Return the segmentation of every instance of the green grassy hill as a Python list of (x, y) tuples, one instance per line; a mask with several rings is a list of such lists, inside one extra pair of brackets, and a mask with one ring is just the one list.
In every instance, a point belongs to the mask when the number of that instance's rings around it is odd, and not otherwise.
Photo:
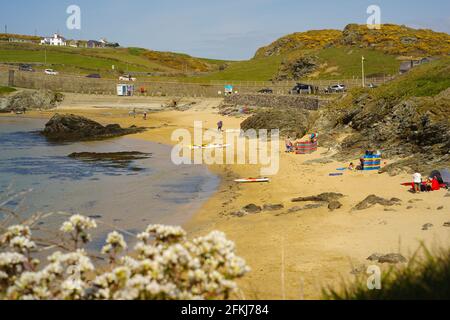
[[(379, 30), (370, 30), (364, 25), (349, 24), (344, 30), (315, 30), (287, 35), (258, 50), (253, 59), (238, 62), (196, 58), (183, 54), (153, 51), (140, 48), (115, 48), (95, 49), (64, 47), (45, 47), (33, 44), (25, 44), (1, 42), (0, 36), (0, 63), (30, 63), (41, 64), (36, 69), (50, 67), (64, 73), (86, 74), (99, 73), (104, 77), (115, 77), (119, 74), (128, 72), (141, 73), (151, 73), (154, 80), (170, 80), (205, 83), (215, 80), (255, 81), (317, 79), (330, 79), (335, 80), (357, 78), (361, 78), (361, 56), (366, 57), (366, 76), (370, 78), (398, 74), (401, 61), (416, 58), (434, 56), (445, 56), (450, 54), (450, 35), (429, 30), (418, 30), (399, 25), (386, 24)], [(34, 37), (22, 36), (27, 39)], [(47, 64), (43, 66), (46, 58)]]
[(370, 30), (366, 25), (350, 24), (345, 27), (343, 31), (337, 30), (318, 30), (292, 34), (282, 37), (271, 44), (258, 50), (255, 57), (263, 57), (286, 54), (295, 51), (302, 51), (314, 49), (322, 49), (330, 47), (352, 46), (362, 48), (370, 48), (387, 54), (409, 56), (416, 56), (420, 57), (427, 56), (446, 55), (450, 53), (450, 35), (426, 29), (417, 29), (391, 24), (383, 24), (380, 29)]
[[(220, 65), (224, 64), (224, 61), (196, 58), (183, 54), (152, 51), (139, 48), (95, 48), (97, 49), (64, 47), (42, 46), (33, 44), (11, 43), (0, 42), (0, 63), (29, 63), (38, 64), (37, 69), (42, 69), (46, 67), (50, 67), (55, 69), (60, 72), (80, 74), (99, 73), (104, 77), (113, 76), (126, 72), (157, 73), (163, 73), (175, 75), (208, 72), (218, 70)], [(112, 67), (114, 64), (114, 72)]]
[[(301, 78), (322, 79), (349, 79), (361, 77), (361, 58), (363, 55), (366, 59), (366, 75), (369, 77), (382, 77), (385, 75), (394, 75), (398, 73), (401, 62), (396, 56), (369, 49), (363, 49), (346, 46), (336, 48), (329, 48), (317, 50), (309, 50), (305, 52), (306, 56), (314, 56), (317, 62), (317, 66), (316, 70)], [(204, 80), (227, 80), (250, 81), (267, 81), (275, 79), (284, 65), (289, 65), (290, 61), (293, 61), (304, 56), (297, 56), (296, 53), (287, 53), (282, 55), (277, 55), (266, 57), (256, 57), (248, 61), (232, 62), (224, 71), (217, 71), (196, 78)], [(280, 80), (295, 80), (293, 76), (289, 76)]]
[[(402, 100), (414, 97), (433, 97), (441, 93), (450, 88), (450, 57), (443, 57), (442, 59), (436, 60), (426, 64), (421, 65), (407, 73), (399, 76), (395, 79), (375, 89), (361, 88), (354, 88), (348, 91), (348, 93), (334, 104), (329, 106), (336, 110), (346, 110), (353, 107), (358, 98), (369, 93), (375, 101), (384, 101), (393, 104), (399, 103)], [(434, 106), (425, 110), (431, 112), (433, 116), (439, 114), (442, 118), (448, 118), (448, 112), (450, 112), (450, 105), (444, 106), (445, 112)], [(423, 103), (422, 108), (430, 107)]]
[(210, 79), (247, 80), (296, 80), (305, 78), (322, 79), (337, 79), (361, 77), (361, 56), (366, 57), (366, 76), (371, 77), (378, 77), (397, 74), (402, 60), (433, 56), (444, 56), (450, 54), (450, 35), (429, 30), (415, 29), (403, 26), (389, 24), (383, 25), (380, 30), (369, 30), (366, 25), (349, 24), (343, 31), (337, 30), (316, 30), (299, 33), (294, 33), (281, 38), (266, 46), (259, 49), (252, 60), (233, 63), (225, 70), (204, 77)]

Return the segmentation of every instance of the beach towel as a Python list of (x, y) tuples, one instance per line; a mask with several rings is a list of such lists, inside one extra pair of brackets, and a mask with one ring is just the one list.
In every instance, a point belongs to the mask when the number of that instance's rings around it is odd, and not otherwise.
[[(414, 182), (406, 182), (401, 184), (403, 186), (410, 187), (414, 189)], [(441, 189), (445, 189), (447, 186), (447, 184), (443, 183), (445, 184), (439, 184), (439, 188)], [(422, 182), (422, 186), (426, 186), (426, 182)]]

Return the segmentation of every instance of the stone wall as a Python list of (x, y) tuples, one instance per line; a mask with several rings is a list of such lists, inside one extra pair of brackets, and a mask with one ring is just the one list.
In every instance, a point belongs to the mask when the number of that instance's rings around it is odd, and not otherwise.
[(8, 81), (9, 77), (8, 72), (7, 70), (0, 70), (0, 86), (8, 86)]
[[(224, 89), (224, 85), (218, 84), (189, 83), (173, 81), (147, 81), (123, 82), (113, 79), (93, 79), (75, 75), (71, 76), (67, 75), (60, 75), (54, 76), (46, 75), (40, 72), (21, 72), (16, 69), (14, 77), (14, 83), (17, 87), (33, 89), (46, 89), (56, 91), (86, 94), (113, 95), (116, 96), (116, 85), (122, 83), (135, 85), (135, 95), (154, 96), (186, 97), (203, 98), (214, 98), (223, 97)], [(234, 87), (239, 93), (254, 94), (262, 87), (248, 84)], [(8, 83), (8, 69), (0, 69), (0, 82), (4, 77)], [(145, 89), (145, 93), (140, 93), (141, 88)], [(288, 86), (284, 90), (288, 90)]]
[[(234, 85), (234, 90), (241, 95), (249, 95), (257, 97), (258, 104), (264, 106), (268, 104), (263, 102), (268, 100), (271, 105), (282, 106), (294, 106), (306, 104), (308, 108), (314, 109), (314, 102), (306, 102), (305, 96), (291, 96), (288, 94), (295, 84), (294, 82), (284, 82), (274, 83), (270, 82), (234, 81), (212, 81), (206, 84), (200, 83), (188, 83), (176, 80), (170, 81), (155, 81), (143, 78), (141, 81), (138, 76), (138, 81), (130, 83), (134, 85), (136, 90), (135, 95), (154, 96), (186, 97), (201, 98), (214, 98), (223, 97), (224, 91), (224, 87), (227, 83)], [(117, 84), (124, 83), (115, 79), (94, 79), (79, 75), (68, 75), (64, 74), (55, 76), (46, 75), (41, 72), (22, 72), (10, 66), (4, 66), (0, 65), (0, 85), (8, 85), (8, 69), (14, 69), (14, 85), (19, 88), (38, 89), (46, 89), (57, 91), (87, 94), (112, 95), (117, 96), (116, 89)], [(338, 82), (331, 80), (318, 80), (307, 82), (319, 86), (322, 90), (327, 86)], [(258, 93), (258, 91), (265, 88), (271, 88), (275, 94), (276, 101), (271, 100), (273, 98), (262, 95), (263, 99)], [(358, 81), (354, 79), (346, 81), (339, 81), (339, 83), (344, 83), (350, 88), (354, 87), (358, 85)], [(140, 93), (140, 88), (144, 88), (144, 93)], [(282, 99), (281, 96), (287, 96)]]
[(318, 110), (321, 104), (321, 102), (318, 98), (309, 96), (295, 95), (284, 95), (262, 94), (237, 94), (237, 95), (226, 96), (224, 103), (229, 104), (243, 106), (271, 107), (278, 108), (283, 108), (292, 107), (304, 109), (309, 110)]
[[(190, 97), (218, 97), (218, 92), (221, 88), (217, 86), (198, 84), (193, 84), (170, 82), (123, 82), (112, 79), (89, 79), (91, 78), (72, 76), (72, 77), (63, 75), (55, 76), (46, 75), (38, 73), (16, 72), (14, 82), (17, 87), (35, 89), (47, 89), (55, 91), (89, 94), (112, 95), (117, 96), (116, 88), (118, 83), (131, 84), (135, 86), (135, 95), (159, 96)], [(140, 94), (140, 88), (146, 89), (144, 94)]]

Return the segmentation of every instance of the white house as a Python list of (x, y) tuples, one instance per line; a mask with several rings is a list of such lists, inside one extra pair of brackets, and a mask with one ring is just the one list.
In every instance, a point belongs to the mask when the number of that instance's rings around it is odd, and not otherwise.
[(67, 46), (66, 39), (60, 35), (56, 33), (52, 36), (54, 37), (47, 37), (41, 40), (41, 45), (62, 46)]

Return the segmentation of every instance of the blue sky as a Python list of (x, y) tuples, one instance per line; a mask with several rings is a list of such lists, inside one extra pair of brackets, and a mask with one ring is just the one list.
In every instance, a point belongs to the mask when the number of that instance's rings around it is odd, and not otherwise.
[[(380, 5), (382, 12), (382, 23), (397, 23), (419, 28), (430, 28), (434, 30), (450, 33), (450, 1), (446, 0), (323, 0), (319, 1), (287, 0), (114, 0), (42, 0), (38, 1), (22, 0), (0, 0), (0, 33), (8, 24), (8, 32), (26, 34), (48, 35), (58, 31), (68, 38), (83, 39), (97, 39), (104, 37), (111, 41), (116, 41), (125, 46), (137, 46), (157, 50), (183, 52), (196, 56), (223, 59), (247, 59), (253, 56), (257, 48), (267, 44), (281, 36), (293, 32), (327, 28), (342, 28), (350, 22), (365, 23), (368, 16), (366, 12), (368, 6), (372, 4)], [(67, 7), (74, 4), (81, 8), (82, 26), (81, 30), (71, 31), (66, 28)]]

